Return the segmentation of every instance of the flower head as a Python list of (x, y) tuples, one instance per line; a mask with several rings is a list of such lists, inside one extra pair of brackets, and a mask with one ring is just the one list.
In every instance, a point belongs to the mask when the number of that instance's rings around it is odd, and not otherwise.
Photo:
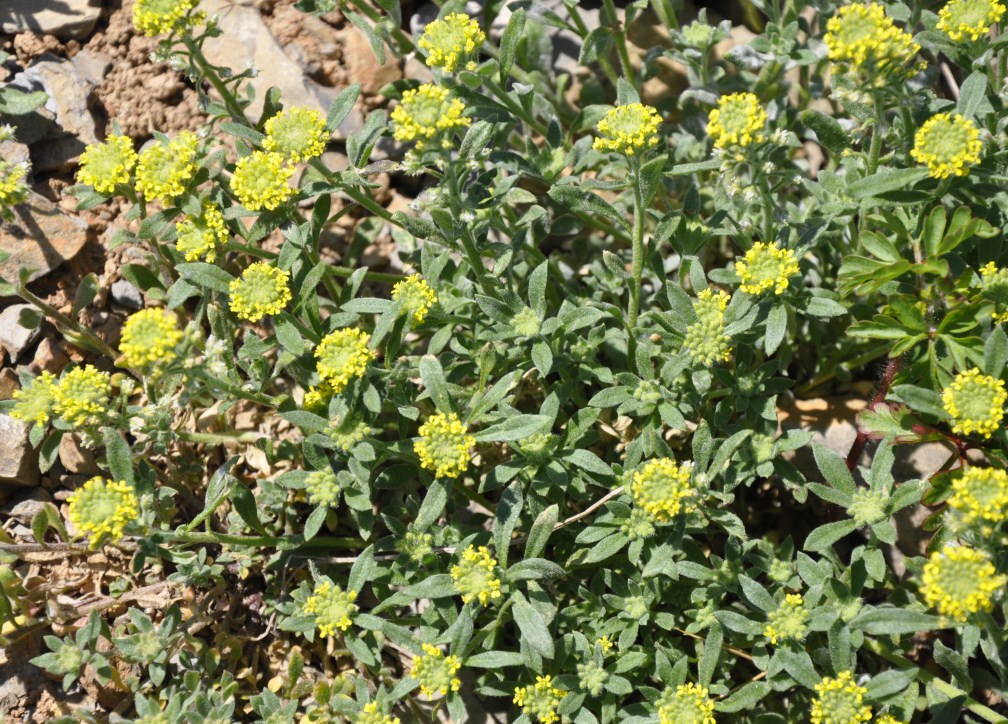
[(359, 443), (372, 433), (372, 429), (367, 423), (352, 416), (347, 415), (338, 420), (334, 420), (330, 426), (326, 427), (324, 433), (333, 443), (336, 448), (344, 453), (348, 453)]
[(668, 522), (681, 513), (689, 513), (696, 509), (695, 498), (698, 492), (692, 481), (692, 463), (688, 462), (678, 465), (670, 458), (659, 458), (649, 462), (640, 470), (633, 475), (630, 490), (636, 504), (658, 522)]
[(354, 721), (354, 724), (400, 724), (400, 718), (382, 713), (378, 701), (371, 701), (365, 705)]
[(914, 69), (908, 66), (921, 48), (909, 33), (897, 28), (882, 6), (874, 3), (858, 3), (840, 7), (837, 14), (827, 22), (827, 32), (824, 38), (831, 60), (844, 65), (855, 71), (873, 71), (883, 75), (905, 73)]
[(638, 103), (632, 103), (612, 108), (597, 124), (598, 135), (593, 142), (593, 149), (603, 152), (613, 151), (629, 156), (634, 156), (657, 146), (659, 140), (658, 133), (662, 118), (654, 107)]
[(695, 362), (708, 366), (730, 359), (732, 349), (730, 337), (725, 334), (724, 314), (730, 298), (725, 292), (706, 289), (698, 293), (697, 299), (692, 303), (698, 320), (688, 326), (684, 335), (683, 348)]
[(305, 107), (294, 107), (281, 111), (267, 120), (265, 125), (266, 137), (262, 144), (265, 151), (278, 153), (285, 159), (295, 164), (322, 155), (331, 134), (326, 126), (326, 118), (319, 110)]
[(341, 491), (336, 474), (332, 469), (310, 471), (305, 480), (305, 486), (309, 502), (313, 505), (330, 508), (334, 507), (338, 504), (339, 496)]
[(631, 509), (629, 516), (626, 520), (622, 522), (620, 529), (631, 541), (645, 539), (654, 534), (655, 530), (654, 525), (654, 521), (650, 514), (645, 510), (636, 507)]
[(252, 322), (257, 322), (267, 315), (278, 315), (286, 306), (292, 297), (289, 287), (290, 273), (264, 262), (257, 262), (252, 264), (245, 270), (240, 278), (232, 280), (229, 289), (230, 298), (228, 307), (240, 318)]
[(288, 183), (295, 171), (294, 165), (286, 163), (282, 155), (275, 152), (258, 150), (238, 160), (230, 182), (231, 188), (241, 205), (252, 211), (273, 210), (285, 202), (295, 193)]
[(871, 707), (864, 704), (863, 699), (867, 689), (855, 683), (850, 671), (843, 671), (836, 678), (824, 677), (815, 687), (818, 696), (813, 699), (810, 720), (812, 724), (856, 724), (871, 721)]
[(412, 523), (407, 528), (406, 532), (397, 542), (397, 549), (408, 556), (415, 562), (421, 562), (433, 549), (433, 535), (416, 529)]
[[(485, 35), (476, 20), (462, 13), (450, 13), (443, 18), (432, 21), (424, 29), (424, 33), (416, 45), (427, 54), (426, 63), (429, 67), (442, 69), (450, 74), (467, 62), (485, 41)], [(475, 67), (473, 63), (469, 63), (470, 68)]]
[(601, 695), (605, 684), (609, 676), (602, 664), (593, 659), (582, 663), (578, 663), (576, 668), (580, 688), (592, 696), (597, 697)]
[(763, 141), (764, 137), (762, 132), (767, 122), (767, 114), (754, 93), (744, 92), (722, 96), (718, 101), (718, 107), (710, 111), (708, 121), (708, 133), (717, 148), (726, 148), (735, 146), (744, 147)]
[(107, 373), (99, 371), (90, 364), (83, 367), (78, 367), (63, 375), (54, 388), (54, 410), (57, 415), (69, 424), (80, 427), (99, 424), (107, 413), (111, 402), (111, 378)]
[(776, 611), (771, 612), (768, 617), (768, 623), (764, 630), (764, 637), (776, 646), (780, 640), (801, 640), (806, 636), (809, 611), (805, 608), (802, 594), (787, 594)]
[(185, 261), (192, 262), (202, 259), (209, 263), (214, 263), (219, 249), (225, 245), (228, 239), (228, 231), (225, 225), (223, 214), (216, 205), (204, 200), (199, 217), (187, 216), (181, 221), (176, 223), (177, 238), (176, 249), (184, 255)]
[(334, 393), (340, 393), (351, 380), (365, 376), (367, 363), (374, 358), (374, 352), (367, 347), (371, 336), (357, 328), (348, 328), (334, 331), (322, 339), (315, 351), (319, 376), (332, 387)]
[(330, 580), (326, 579), (316, 585), (312, 595), (307, 598), (304, 605), (304, 613), (315, 616), (318, 629), (321, 636), (335, 636), (336, 629), (345, 631), (352, 625), (352, 617), (358, 610), (358, 606), (354, 602), (358, 594), (353, 591), (344, 591), (339, 585), (333, 584)]
[(945, 33), (952, 41), (961, 42), (968, 36), (971, 41), (976, 41), (989, 32), (991, 27), (999, 23), (1006, 10), (1006, 6), (996, 0), (950, 0), (939, 12), (939, 21), (936, 27), (938, 31)]
[(886, 713), (888, 714), (882, 714), (875, 718), (874, 724), (909, 724), (909, 722), (895, 718), (893, 715)]
[(327, 414), (329, 405), (333, 395), (332, 387), (326, 381), (320, 384), (309, 388), (305, 393), (303, 401), (303, 405), (304, 409), (319, 415), (323, 416)]
[(526, 306), (511, 318), (511, 326), (514, 332), (517, 337), (532, 337), (538, 334), (541, 326), (541, 320), (535, 311), (531, 308)]
[(969, 173), (968, 167), (979, 163), (982, 146), (979, 136), (979, 131), (973, 122), (957, 114), (940, 113), (933, 116), (918, 129), (911, 155), (917, 162), (927, 166), (932, 177), (941, 179), (953, 176), (963, 176)]
[(417, 150), (423, 150), (433, 141), (440, 139), (441, 146), (447, 148), (451, 145), (447, 137), (454, 129), (468, 127), (471, 123), (471, 118), (464, 115), (465, 105), (460, 99), (453, 97), (448, 89), (428, 83), (404, 92), (400, 103), (391, 114), (394, 138), (401, 142), (416, 142)]
[(657, 702), (659, 724), (716, 724), (716, 720), (713, 714), (714, 704), (708, 695), (708, 689), (690, 682), (686, 684), (677, 686), (676, 689), (666, 688)]
[(963, 435), (976, 434), (987, 439), (1000, 429), (1004, 413), (1004, 406), (1008, 399), (1008, 392), (1003, 381), (994, 377), (982, 374), (979, 369), (973, 368), (957, 375), (949, 386), (944, 389), (941, 396), (943, 407), (952, 419), (952, 432)]
[(419, 439), (414, 442), (414, 450), (419, 457), (422, 467), (433, 472), (436, 477), (457, 477), (463, 473), (469, 464), (470, 450), (475, 444), (475, 437), (471, 435), (455, 413), (436, 413), (428, 418), (419, 430)]
[(989, 535), (993, 527), (1008, 520), (1008, 471), (994, 468), (968, 467), (952, 484), (953, 494), (948, 500), (949, 519), (955, 529), (959, 529), (980, 524), (985, 535)]
[(741, 290), (747, 294), (760, 295), (772, 289), (776, 295), (783, 294), (789, 286), (790, 278), (799, 272), (797, 258), (792, 250), (780, 247), (777, 243), (756, 242), (746, 253), (742, 260), (736, 262), (736, 272), (741, 280)]
[(429, 698), (446, 695), (451, 691), (458, 691), (461, 681), (454, 675), (461, 667), (461, 661), (456, 655), (450, 655), (446, 656), (440, 649), (425, 642), (422, 646), (424, 654), (413, 659), (410, 675), (419, 682), (421, 693)]
[(394, 285), (392, 291), (392, 299), (397, 302), (402, 300), (405, 313), (412, 314), (412, 321), (413, 325), (421, 324), (431, 307), (437, 303), (437, 295), (420, 274), (412, 274)]
[(922, 577), (922, 593), (927, 604), (942, 615), (958, 622), (967, 622), (972, 614), (991, 611), (994, 605), (993, 597), (1008, 583), (1008, 576), (998, 575), (994, 564), (985, 553), (970, 547), (947, 545), (940, 550), (932, 553), (924, 567)]
[(524, 714), (531, 719), (537, 720), (542, 724), (552, 724), (560, 720), (557, 710), (562, 700), (568, 692), (553, 685), (551, 675), (536, 676), (536, 682), (533, 686), (516, 687), (513, 703), (522, 708)]
[(856, 524), (860, 527), (874, 524), (886, 518), (886, 505), (890, 496), (883, 489), (873, 490), (866, 488), (858, 488), (852, 496), (852, 501), (847, 511)]
[(182, 194), (185, 190), (187, 184), (199, 168), (196, 162), (198, 139), (194, 133), (185, 130), (175, 138), (170, 140), (158, 140), (139, 154), (136, 170), (136, 188), (147, 201), (171, 199)]
[(14, 392), (13, 399), (17, 402), (10, 413), (11, 417), (27, 422), (33, 422), (38, 425), (43, 425), (47, 423), (55, 405), (55, 388), (56, 378), (50, 372), (44, 371), (28, 386)]
[(183, 338), (183, 333), (178, 327), (178, 318), (174, 312), (159, 308), (148, 308), (135, 313), (128, 318), (124, 325), (119, 350), (122, 354), (124, 363), (128, 367), (145, 368), (169, 363), (177, 356), (176, 347)]
[(94, 477), (79, 488), (69, 497), (69, 518), (79, 532), (90, 535), (90, 548), (96, 548), (107, 535), (114, 542), (122, 537), (125, 526), (137, 519), (139, 515), (139, 502), (132, 486), (124, 481), (107, 481), (99, 477)]
[(10, 210), (16, 205), (21, 203), (27, 198), (29, 190), (25, 181), (29, 167), (28, 163), (11, 163), (0, 158), (0, 218), (11, 218), (12, 214)]
[(111, 194), (117, 185), (129, 183), (131, 172), (138, 160), (131, 138), (121, 135), (110, 135), (103, 143), (88, 145), (80, 157), (80, 168), (77, 174), (77, 181), (92, 186), (98, 193)]
[(133, 7), (133, 23), (135, 28), (144, 35), (148, 37), (154, 37), (158, 35), (183, 30), (203, 22), (205, 15), (200, 12), (192, 13), (193, 9), (198, 5), (199, 0), (135, 0)]
[(488, 605), (491, 599), (501, 598), (500, 586), (501, 582), (496, 576), (497, 561), (486, 546), (475, 547), (470, 545), (463, 552), (458, 563), (452, 566), (450, 573), (456, 589), (462, 597), (462, 601), (467, 604), (475, 600), (484, 606)]

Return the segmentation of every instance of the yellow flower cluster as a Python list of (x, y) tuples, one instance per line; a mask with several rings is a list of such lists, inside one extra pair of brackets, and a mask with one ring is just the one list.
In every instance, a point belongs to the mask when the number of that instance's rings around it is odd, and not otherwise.
[[(429, 67), (440, 68), (449, 73), (454, 72), (476, 52), (485, 40), (485, 35), (477, 21), (462, 13), (451, 13), (442, 18), (431, 22), (424, 29), (424, 33), (417, 43), (418, 47), (427, 54), (426, 63)], [(475, 68), (475, 63), (469, 62), (467, 66), (470, 70)]]
[(730, 338), (724, 333), (725, 325), (724, 321), (725, 311), (730, 299), (726, 293), (720, 290), (714, 291), (708, 288), (699, 292), (693, 306), (698, 319), (687, 327), (683, 341), (683, 348), (695, 362), (708, 366), (730, 359), (732, 350)]
[(136, 170), (136, 188), (147, 201), (171, 199), (182, 194), (187, 184), (199, 168), (196, 162), (198, 139), (194, 133), (185, 130), (172, 140), (158, 140), (139, 154)]
[(764, 637), (775, 645), (781, 640), (802, 640), (807, 632), (807, 623), (810, 613), (805, 607), (802, 595), (798, 594), (787, 594), (777, 610), (770, 613), (768, 617), (769, 621), (764, 630)]
[(711, 110), (709, 114), (707, 131), (717, 148), (745, 147), (755, 142), (760, 144), (764, 139), (763, 131), (767, 121), (767, 114), (754, 93), (744, 92), (722, 96), (718, 101), (718, 107)]
[(25, 182), (29, 166), (25, 163), (12, 163), (0, 158), (0, 216), (8, 217), (12, 207), (23, 202), (27, 196), (29, 190)]
[(893, 715), (887, 713), (879, 716), (874, 720), (874, 724), (908, 724), (910, 723), (903, 720), (896, 719)]
[(947, 545), (932, 554), (923, 569), (921, 590), (926, 603), (942, 615), (957, 622), (966, 622), (972, 614), (991, 611), (994, 605), (993, 597), (1008, 583), (1008, 576), (998, 575), (994, 564), (985, 553), (970, 547)]
[(372, 701), (365, 705), (360, 713), (354, 721), (354, 724), (400, 724), (400, 718), (385, 714), (381, 711), (377, 701)]
[(218, 250), (225, 245), (228, 239), (228, 233), (222, 212), (216, 205), (208, 201), (204, 201), (200, 215), (196, 217), (187, 216), (181, 221), (176, 223), (177, 238), (176, 249), (183, 254), (186, 261), (191, 262), (203, 259), (210, 263), (216, 262)]
[(449, 148), (451, 144), (446, 136), (455, 129), (467, 127), (471, 124), (471, 118), (464, 115), (465, 105), (460, 99), (453, 97), (448, 89), (428, 83), (403, 93), (401, 103), (392, 111), (393, 135), (396, 140), (402, 142), (415, 142), (418, 150), (424, 150), (430, 142), (440, 138), (442, 148)]
[(657, 702), (659, 724), (716, 724), (716, 720), (713, 714), (714, 710), (714, 703), (709, 697), (708, 690), (704, 687), (691, 682), (678, 686), (674, 689), (666, 688)]
[(463, 603), (477, 601), (485, 607), (490, 601), (501, 597), (500, 586), (502, 581), (495, 576), (497, 561), (486, 546), (475, 547), (471, 544), (462, 553), (459, 563), (452, 566), (450, 573), (456, 589), (461, 596)]
[(955, 42), (961, 42), (967, 37), (972, 41), (976, 41), (989, 32), (991, 27), (999, 23), (1006, 11), (1006, 6), (996, 0), (950, 0), (939, 12), (939, 21), (935, 29), (944, 33)]
[(374, 356), (374, 352), (367, 347), (371, 336), (357, 328), (348, 328), (334, 331), (323, 338), (316, 348), (315, 353), (318, 374), (331, 388), (334, 394), (341, 392), (352, 379), (363, 377), (367, 364)]
[(56, 378), (50, 372), (44, 371), (33, 380), (30, 386), (15, 391), (13, 397), (16, 403), (10, 413), (11, 417), (27, 422), (33, 422), (38, 425), (43, 425), (47, 423), (52, 413), (55, 400)]
[(618, 152), (631, 157), (657, 146), (659, 141), (658, 132), (662, 119), (655, 108), (639, 103), (632, 103), (613, 108), (600, 120), (597, 126), (598, 135), (593, 142), (593, 149), (603, 152)]
[(979, 131), (973, 122), (957, 114), (939, 113), (927, 120), (917, 131), (911, 157), (920, 164), (926, 165), (932, 177), (940, 179), (968, 174), (970, 166), (979, 163), (982, 146), (979, 135)]
[(279, 153), (283, 158), (293, 163), (306, 161), (321, 155), (324, 151), (331, 134), (326, 126), (326, 118), (319, 110), (303, 107), (294, 107), (281, 111), (267, 120), (264, 127), (266, 137), (262, 145), (266, 151)]
[(475, 444), (475, 439), (455, 413), (436, 413), (428, 418), (419, 430), (419, 439), (414, 442), (414, 451), (419, 457), (422, 467), (433, 472), (436, 477), (457, 477), (463, 473), (469, 464), (470, 450)]
[(692, 462), (686, 462), (678, 466), (674, 460), (667, 458), (660, 458), (648, 462), (644, 467), (633, 475), (630, 487), (630, 491), (636, 504), (657, 521), (666, 522), (670, 521), (678, 514), (691, 512), (696, 509), (695, 500), (698, 492), (692, 482)]
[(891, 18), (886, 15), (883, 6), (875, 3), (856, 3), (839, 8), (838, 13), (827, 22), (827, 32), (824, 39), (831, 60), (848, 66), (853, 70), (877, 71), (884, 74), (897, 73), (916, 70), (908, 65), (921, 49), (910, 34), (896, 27)]
[(55, 414), (71, 425), (83, 427), (98, 424), (107, 413), (111, 402), (111, 378), (107, 373), (99, 371), (92, 364), (82, 367), (78, 367), (63, 375), (53, 392)]
[(777, 242), (770, 243), (756, 242), (736, 264), (736, 272), (741, 280), (741, 290), (747, 294), (760, 295), (772, 289), (777, 296), (784, 293), (789, 286), (790, 278), (799, 272), (797, 258), (792, 250), (780, 247)]
[(987, 439), (1000, 429), (1004, 413), (1004, 406), (1008, 399), (1008, 392), (1003, 381), (994, 377), (982, 374), (977, 367), (958, 374), (950, 385), (943, 390), (941, 398), (944, 409), (952, 419), (952, 432), (963, 435), (977, 434)]
[(132, 15), (134, 27), (145, 36), (150, 37), (181, 30), (200, 24), (205, 19), (205, 15), (201, 12), (192, 13), (193, 9), (198, 5), (199, 0), (134, 0)]
[(986, 536), (990, 535), (994, 526), (1004, 522), (1008, 517), (1008, 472), (1002, 469), (970, 467), (953, 481), (953, 493), (947, 502), (954, 528), (981, 525), (981, 532)]
[(449, 691), (458, 691), (461, 683), (456, 674), (461, 667), (461, 661), (456, 655), (450, 655), (446, 656), (440, 649), (425, 642), (422, 646), (425, 655), (413, 658), (410, 675), (417, 680), (422, 694), (430, 698), (447, 695)]
[(80, 168), (77, 175), (78, 182), (89, 185), (101, 194), (111, 194), (117, 185), (129, 183), (131, 172), (137, 161), (137, 155), (130, 137), (119, 135), (111, 135), (103, 143), (87, 145), (80, 158)]
[(170, 363), (177, 355), (176, 348), (184, 335), (178, 328), (178, 318), (174, 312), (159, 308), (149, 308), (137, 312), (129, 317), (124, 324), (119, 350), (123, 357), (123, 362), (127, 367), (144, 368)]
[(536, 676), (536, 683), (532, 686), (516, 687), (513, 703), (522, 708), (525, 715), (531, 719), (537, 720), (542, 724), (552, 724), (559, 721), (558, 709), (562, 700), (568, 692), (553, 685), (551, 675)]
[(358, 611), (358, 607), (354, 602), (357, 596), (357, 592), (353, 591), (344, 592), (340, 586), (334, 584), (330, 581), (326, 580), (316, 585), (312, 595), (306, 599), (303, 612), (315, 616), (318, 629), (321, 636), (335, 636), (336, 628), (343, 632), (350, 627), (352, 623), (351, 617)]
[(139, 515), (139, 502), (132, 486), (124, 481), (106, 481), (99, 477), (94, 477), (79, 488), (68, 498), (68, 515), (70, 520), (80, 533), (90, 535), (90, 548), (96, 548), (106, 536), (112, 540), (121, 540), (125, 526), (137, 519)]
[(252, 264), (245, 270), (240, 278), (232, 280), (229, 287), (229, 307), (238, 317), (254, 323), (266, 316), (280, 314), (292, 297), (289, 287), (290, 273), (264, 262), (257, 262)]
[(999, 324), (1008, 322), (1008, 309), (998, 312), (997, 307), (1001, 307), (1008, 298), (1008, 268), (999, 269), (994, 262), (988, 262), (979, 271), (982, 292), (988, 293), (995, 298), (996, 308), (992, 313), (993, 320)]
[(850, 671), (843, 671), (835, 678), (825, 677), (814, 687), (818, 696), (813, 699), (810, 720), (811, 724), (857, 724), (870, 721), (872, 717), (871, 707), (864, 704), (864, 695), (867, 694), (867, 689), (855, 683)]
[(273, 210), (285, 202), (294, 194), (294, 190), (288, 184), (295, 171), (294, 166), (287, 163), (281, 154), (275, 152), (255, 150), (252, 154), (239, 159), (230, 181), (231, 188), (240, 204), (250, 211)]
[(413, 274), (398, 282), (393, 287), (391, 296), (394, 301), (403, 300), (403, 308), (406, 313), (411, 313), (413, 317), (412, 324), (416, 325), (421, 323), (432, 306), (437, 303), (437, 295), (420, 274)]

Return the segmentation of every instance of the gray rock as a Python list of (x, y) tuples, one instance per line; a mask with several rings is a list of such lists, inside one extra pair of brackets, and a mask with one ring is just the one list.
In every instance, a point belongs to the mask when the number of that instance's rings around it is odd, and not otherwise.
[(77, 73), (88, 83), (93, 87), (99, 86), (112, 67), (112, 58), (106, 54), (87, 49), (82, 49), (70, 61)]
[(0, 412), (0, 483), (26, 487), (37, 485), (39, 477), (39, 470), (36, 460), (36, 453), (31, 447), (28, 440), (29, 427), (24, 423)]
[(38, 336), (40, 332), (40, 325), (30, 329), (19, 325), (19, 319), (22, 312), (34, 310), (31, 304), (16, 304), (5, 307), (0, 314), (0, 343), (10, 356), (12, 362), (16, 361), (21, 354)]
[(0, 5), (0, 30), (10, 35), (29, 30), (39, 33), (50, 34), (64, 40), (73, 38), (80, 40), (86, 38), (93, 29), (101, 13), (101, 0), (4, 0)]
[(28, 278), (29, 282), (40, 278), (77, 254), (89, 238), (89, 231), (86, 223), (80, 219), (66, 214), (45, 198), (37, 194), (32, 194), (26, 203), (15, 207), (15, 218), (13, 222), (0, 222), (0, 248), (9, 253), (11, 257), (0, 264), (0, 277), (10, 280), (17, 280), (19, 266), (33, 269)]
[(17, 520), (24, 524), (29, 525), (36, 514), (42, 510), (46, 503), (53, 502), (50, 495), (43, 487), (35, 487), (30, 489), (17, 492), (0, 509), (0, 514), (8, 518)]
[(111, 294), (113, 301), (127, 308), (137, 310), (142, 309), (144, 304), (143, 295), (140, 289), (130, 282), (126, 280), (120, 280), (111, 284)]

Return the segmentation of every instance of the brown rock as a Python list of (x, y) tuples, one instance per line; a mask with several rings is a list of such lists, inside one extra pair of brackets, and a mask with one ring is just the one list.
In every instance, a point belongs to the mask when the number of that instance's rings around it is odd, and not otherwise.
[(28, 440), (29, 427), (22, 422), (0, 412), (0, 483), (26, 487), (38, 484), (39, 470), (36, 461), (36, 453), (31, 447)]
[(0, 5), (0, 28), (6, 34), (14, 34), (27, 30), (54, 35), (62, 39), (74, 38), (84, 39), (94, 27), (101, 13), (101, 0), (5, 0)]
[(21, 388), (18, 377), (12, 368), (5, 368), (0, 371), (0, 401), (13, 399), (14, 393)]
[(15, 207), (15, 220), (11, 222), (0, 222), (0, 247), (12, 256), (0, 264), (0, 277), (9, 280), (17, 280), (19, 267), (27, 267), (33, 270), (27, 280), (33, 281), (47, 274), (63, 262), (73, 258), (88, 241), (89, 233), (87, 226), (83, 221), (65, 214), (49, 201), (38, 194), (32, 194), (27, 203)]
[(58, 455), (61, 462), (68, 471), (76, 474), (93, 475), (99, 472), (93, 451), (83, 448), (75, 435), (66, 434), (62, 437), (58, 451)]
[(58, 374), (71, 361), (66, 352), (66, 344), (60, 337), (45, 337), (39, 344), (32, 359), (28, 365), (33, 374), (39, 374), (43, 371), (48, 371), (54, 374)]

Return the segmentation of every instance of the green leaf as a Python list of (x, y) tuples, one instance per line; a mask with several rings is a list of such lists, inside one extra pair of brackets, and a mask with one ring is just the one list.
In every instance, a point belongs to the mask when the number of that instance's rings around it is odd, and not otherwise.
[(855, 481), (844, 460), (840, 455), (831, 449), (819, 443), (813, 443), (813, 455), (819, 469), (827, 483), (848, 496), (852, 496), (856, 487)]
[(235, 510), (247, 525), (261, 535), (268, 535), (259, 518), (255, 497), (252, 492), (239, 481), (235, 480), (230, 488), (230, 498)]
[(819, 144), (833, 154), (840, 154), (845, 150), (851, 147), (851, 138), (836, 119), (831, 116), (816, 110), (809, 109), (800, 113), (800, 119), (803, 124), (815, 132)]
[(917, 612), (901, 607), (867, 607), (849, 623), (851, 627), (871, 635), (883, 635), (913, 633), (924, 631), (938, 630), (946, 627), (938, 616)]
[(99, 290), (99, 286), (97, 276), (93, 273), (88, 273), (81, 281), (78, 287), (73, 301), (71, 317), (76, 318), (80, 311), (89, 305), (95, 298)]
[(852, 520), (844, 520), (828, 523), (813, 530), (806, 539), (803, 549), (810, 552), (816, 552), (826, 550), (839, 540), (854, 531), (859, 526)]
[(987, 340), (984, 347), (984, 372), (997, 378), (1001, 378), (1008, 361), (1008, 336), (1001, 325), (997, 325), (992, 331)]
[(550, 425), (550, 419), (544, 415), (534, 414), (518, 414), (507, 418), (476, 433), (475, 437), (478, 442), (502, 442), (520, 440), (542, 430)]
[(846, 193), (853, 198), (858, 199), (870, 198), (894, 191), (907, 189), (928, 175), (928, 168), (912, 167), (908, 168), (883, 170), (873, 175), (862, 178), (850, 184)]
[(712, 481), (716, 476), (720, 475), (728, 464), (733, 455), (746, 439), (747, 440), (752, 434), (752, 430), (741, 430), (719, 444), (710, 465), (707, 470), (707, 476), (708, 482)]
[(566, 570), (554, 562), (541, 558), (527, 558), (507, 568), (507, 577), (509, 581), (530, 580), (536, 580), (556, 578), (566, 575)]
[(975, 118), (985, 98), (988, 81), (987, 75), (978, 69), (968, 76), (961, 84), (957, 110), (959, 114), (971, 120)]
[(357, 591), (361, 591), (366, 582), (371, 579), (377, 568), (377, 564), (374, 557), (374, 545), (372, 544), (358, 555), (352, 566), (348, 577), (347, 590)]
[(496, 670), (509, 666), (520, 666), (524, 665), (524, 658), (520, 653), (512, 651), (485, 651), (465, 658), (465, 666), (470, 667)]
[(559, 513), (558, 504), (553, 504), (546, 508), (538, 515), (531, 528), (526, 543), (524, 554), (525, 559), (536, 557), (542, 554), (558, 520)]
[(317, 506), (306, 519), (303, 530), (303, 537), (306, 542), (312, 540), (318, 533), (327, 516), (328, 508), (324, 506)]
[(814, 296), (809, 298), (803, 310), (807, 315), (823, 319), (833, 318), (847, 314), (847, 308), (835, 300), (821, 296)]
[(787, 309), (783, 304), (778, 304), (772, 308), (768, 316), (766, 324), (766, 330), (764, 340), (765, 351), (768, 356), (773, 354), (778, 348), (786, 335), (787, 329)]
[(892, 391), (896, 396), (911, 407), (915, 412), (931, 415), (940, 419), (947, 419), (947, 414), (943, 408), (940, 395), (934, 391), (912, 385), (894, 385)]
[(334, 132), (346, 117), (352, 109), (360, 93), (361, 87), (360, 83), (353, 83), (338, 94), (329, 106), (326, 122), (326, 127), (330, 132)]
[(747, 601), (756, 608), (767, 613), (774, 611), (778, 608), (778, 604), (763, 585), (748, 576), (740, 575), (738, 580)]
[(504, 490), (497, 505), (493, 530), (493, 541), (499, 557), (499, 562), (502, 567), (507, 567), (510, 542), (515, 527), (520, 517), (523, 501), (523, 497), (520, 485), (513, 484)]
[(134, 476), (132, 460), (132, 453), (128, 444), (120, 432), (111, 427), (105, 427), (103, 431), (103, 440), (105, 444), (108, 466), (113, 478), (117, 481), (124, 481), (131, 484), (134, 482)]
[(585, 449), (576, 449), (567, 454), (563, 459), (574, 465), (589, 472), (607, 476), (612, 475), (611, 467), (607, 464), (597, 455), (589, 450)]
[(597, 195), (583, 190), (577, 186), (570, 184), (553, 186), (549, 192), (549, 196), (560, 205), (572, 211), (586, 215), (590, 218), (600, 216), (607, 218), (629, 231), (627, 222), (623, 215), (618, 212), (607, 202)]
[(524, 8), (518, 8), (512, 13), (501, 39), (498, 59), (499, 67), (499, 81), (502, 86), (506, 85), (514, 61), (518, 43), (524, 30), (526, 19)]
[(717, 623), (712, 623), (704, 643), (702, 655), (698, 663), (698, 680), (701, 686), (708, 686), (714, 674), (721, 655), (724, 637), (722, 627)]
[(444, 373), (439, 360), (432, 355), (426, 355), (419, 361), (419, 371), (427, 392), (439, 411), (446, 414), (455, 410), (448, 391)]
[(413, 523), (418, 530), (423, 530), (435, 522), (441, 515), (445, 507), (448, 498), (448, 494), (454, 481), (449, 478), (439, 478), (434, 480), (425, 497)]
[(0, 87), (0, 115), (22, 115), (32, 112), (46, 103), (48, 99), (48, 95), (44, 91), (28, 92), (23, 92), (17, 89), (9, 87)]
[(554, 655), (554, 642), (542, 614), (528, 602), (521, 593), (515, 592), (513, 599), (513, 617), (521, 633), (522, 639), (534, 650), (545, 658), (551, 659)]
[(227, 293), (231, 283), (235, 278), (219, 267), (203, 262), (177, 263), (176, 268), (181, 278), (191, 282), (198, 286), (220, 292)]
[(296, 425), (304, 430), (311, 432), (322, 432), (330, 425), (328, 420), (314, 413), (304, 410), (292, 410), (279, 413), (280, 417)]
[(627, 539), (624, 534), (617, 532), (603, 538), (590, 549), (583, 560), (584, 564), (596, 563), (606, 559), (613, 555), (625, 547), (627, 543)]
[(765, 681), (757, 681), (747, 683), (725, 699), (715, 702), (715, 710), (722, 712), (730, 713), (753, 709), (771, 690), (770, 684)]

